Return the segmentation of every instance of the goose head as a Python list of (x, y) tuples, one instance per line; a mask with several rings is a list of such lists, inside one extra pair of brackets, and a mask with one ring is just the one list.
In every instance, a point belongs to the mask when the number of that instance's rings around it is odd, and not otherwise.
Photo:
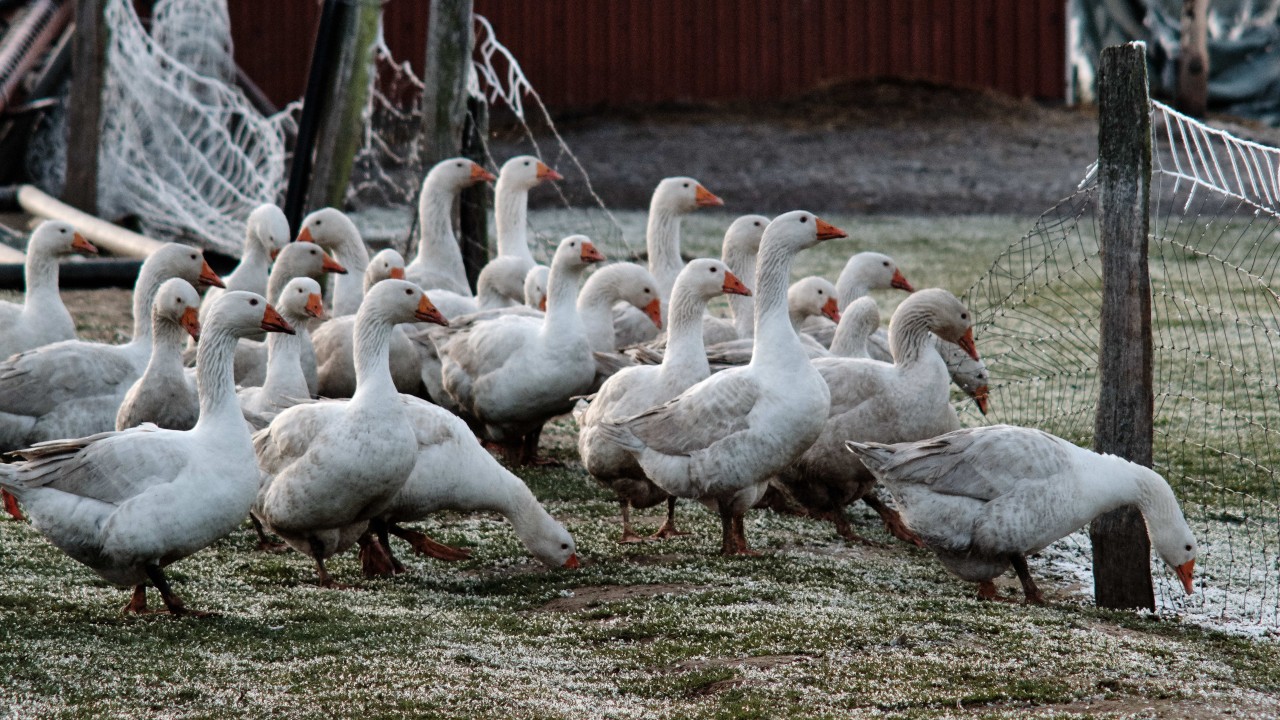
[(896, 289), (913, 292), (914, 288), (899, 269), (894, 259), (881, 253), (869, 252), (861, 252), (851, 256), (842, 270), (837, 281), (841, 304), (847, 305), (856, 299), (856, 296), (871, 290)]
[(557, 249), (552, 261), (552, 267), (562, 267), (572, 269), (580, 272), (592, 264), (605, 261), (605, 256), (599, 252), (587, 236), (583, 235), (572, 235), (563, 239)]
[(451, 193), (455, 194), (463, 189), (480, 182), (492, 181), (496, 179), (494, 175), (472, 160), (462, 157), (456, 157), (443, 160), (432, 167), (424, 180), (424, 190)]
[(775, 217), (766, 228), (761, 240), (761, 250), (768, 247), (785, 248), (792, 252), (808, 249), (823, 241), (838, 238), (847, 237), (847, 233), (824, 221), (808, 211), (796, 210)]
[(722, 206), (724, 202), (691, 177), (671, 177), (660, 181), (655, 190), (651, 202), (651, 210), (663, 210), (680, 214), (689, 213), (701, 207)]
[(721, 294), (732, 294), (750, 296), (751, 292), (741, 281), (722, 261), (706, 258), (699, 258), (688, 263), (677, 278), (673, 291), (673, 297), (678, 293), (692, 292), (701, 300), (705, 302)]
[(880, 324), (880, 315), (878, 306), (875, 300), (867, 295), (856, 300), (844, 309), (840, 323), (851, 326), (857, 335), (861, 337), (868, 337), (878, 329)]
[[(619, 301), (625, 302), (644, 312), (657, 328), (662, 329), (661, 301), (658, 295), (656, 280), (646, 268), (633, 263), (622, 262), (609, 265), (598, 270), (589, 278), (583, 288), (580, 299), (594, 297), (607, 299), (610, 306)], [(602, 291), (592, 287), (600, 283), (604, 283), (610, 286)]]
[(285, 278), (310, 277), (318, 280), (325, 273), (345, 274), (348, 270), (328, 255), (320, 245), (310, 242), (291, 243), (282, 250), (277, 257), (272, 273), (282, 273)]
[(955, 343), (974, 360), (979, 359), (972, 331), (972, 314), (964, 304), (950, 292), (939, 288), (930, 288), (914, 293), (904, 301), (895, 312), (895, 318), (900, 312), (905, 316), (915, 313), (923, 313), (928, 319), (929, 330), (942, 339)]
[(546, 291), (550, 268), (544, 265), (536, 265), (527, 272), (524, 282), (524, 301), (526, 305), (544, 311), (546, 310)]
[(1138, 484), (1143, 496), (1139, 504), (1147, 526), (1153, 548), (1157, 554), (1174, 572), (1188, 594), (1193, 592), (1193, 571), (1198, 552), (1197, 543), (1166, 480), (1152, 469), (1131, 463), (1132, 471), (1139, 474)]
[(268, 203), (259, 206), (249, 215), (246, 226), (247, 235), (250, 242), (256, 243), (265, 254), (273, 258), (290, 242), (291, 237), (288, 222), (282, 210), (276, 204)]
[(793, 319), (801, 321), (809, 317), (822, 315), (836, 322), (841, 321), (835, 287), (830, 281), (818, 276), (809, 276), (798, 281), (789, 288), (787, 293), (788, 307)]
[(387, 248), (374, 255), (366, 269), (363, 277), (364, 291), (367, 294), (372, 286), (379, 282), (389, 279), (396, 279), (403, 280), (405, 276), (405, 262), (403, 256), (393, 248)]
[(372, 313), (382, 320), (392, 325), (405, 323), (428, 322), (448, 327), (448, 322), (430, 301), (427, 295), (417, 284), (404, 280), (388, 279), (373, 285), (361, 306), (360, 316)]
[(217, 297), (209, 308), (204, 329), (207, 335), (213, 328), (225, 330), (235, 337), (249, 337), (262, 331), (295, 334), (292, 326), (260, 295), (247, 291), (230, 291)]
[(176, 243), (170, 243), (151, 254), (143, 264), (142, 274), (149, 274), (157, 278), (180, 277), (195, 286), (206, 286), (225, 287), (222, 281), (204, 259), (201, 249)]
[(989, 372), (984, 362), (980, 359), (973, 359), (958, 347), (949, 343), (940, 343), (939, 350), (947, 361), (952, 380), (963, 392), (974, 400), (982, 414), (987, 414), (989, 399)]
[(535, 187), (544, 182), (563, 180), (563, 176), (533, 156), (521, 155), (512, 158), (501, 166), (498, 176), (498, 186), (506, 189), (526, 191)]
[(201, 297), (191, 283), (181, 278), (171, 278), (160, 286), (152, 306), (153, 320), (155, 324), (167, 323), (185, 330), (196, 342), (200, 337), (200, 323), (198, 319), (198, 309)]
[(310, 277), (295, 277), (286, 284), (277, 301), (279, 311), (286, 320), (295, 326), (312, 319), (323, 320), (327, 317), (323, 307), (322, 290), (318, 282)]
[[(324, 208), (307, 215), (304, 219), (296, 241), (315, 243), (336, 257), (343, 257), (345, 262), (354, 257), (367, 258), (367, 251), (358, 229), (346, 214), (334, 208)], [(345, 269), (331, 271), (346, 273)]]
[(46, 257), (59, 257), (77, 253), (89, 255), (96, 255), (98, 251), (84, 236), (77, 232), (70, 223), (56, 220), (48, 220), (41, 223), (33, 233), (28, 244), (28, 252), (32, 255), (42, 255)]
[(734, 220), (726, 231), (722, 247), (722, 259), (728, 261), (731, 257), (754, 256), (758, 251), (761, 239), (770, 219), (761, 215), (745, 215)]
[(567, 530), (549, 515), (540, 512), (538, 521), (523, 523), (516, 529), (517, 535), (533, 556), (548, 567), (574, 569), (581, 567), (576, 552), (576, 543)]

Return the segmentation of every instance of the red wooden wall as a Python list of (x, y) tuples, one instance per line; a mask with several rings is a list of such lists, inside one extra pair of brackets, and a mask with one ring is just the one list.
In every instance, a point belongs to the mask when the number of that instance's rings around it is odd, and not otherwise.
[[(1008, 94), (1062, 100), (1065, 90), (1065, 0), (475, 0), (476, 12), (490, 19), (500, 42), (512, 50), (540, 95), (553, 108), (631, 105), (674, 101), (764, 99), (791, 96), (832, 81), (894, 77), (1000, 90)], [(319, 12), (318, 0), (229, 0), (237, 59), (273, 100), (281, 104), (302, 95)], [(385, 6), (385, 37), (397, 59), (408, 60), (421, 72), (429, 0), (388, 0)]]

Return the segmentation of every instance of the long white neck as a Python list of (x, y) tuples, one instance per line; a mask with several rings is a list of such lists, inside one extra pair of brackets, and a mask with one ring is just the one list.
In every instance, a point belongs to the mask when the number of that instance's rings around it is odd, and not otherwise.
[(795, 251), (783, 245), (762, 245), (758, 258), (755, 293), (754, 348), (750, 365), (755, 366), (786, 367), (809, 361), (790, 319), (787, 303), (787, 287)]
[(702, 319), (706, 305), (706, 300), (678, 285), (674, 289), (668, 313), (668, 342), (661, 366), (661, 373), (664, 377), (675, 373), (682, 378), (692, 377), (703, 378), (710, 376), (710, 369), (705, 350)]
[(367, 303), (361, 306), (355, 322), (355, 340), (354, 355), (356, 379), (356, 389), (352, 399), (352, 404), (369, 402), (376, 403), (385, 402), (387, 397), (395, 397), (397, 392), (392, 379), (389, 362), (389, 344), (394, 324), (387, 321), (377, 309)]
[(651, 205), (647, 223), (646, 238), (649, 270), (656, 280), (660, 295), (664, 303), (668, 302), (676, 279), (684, 265), (680, 252), (682, 215), (654, 201)]
[(223, 279), (227, 290), (245, 290), (257, 293), (263, 292), (266, 288), (268, 280), (269, 256), (268, 252), (256, 238), (251, 236), (246, 238), (241, 259), (235, 269)]
[(582, 320), (577, 310), (576, 301), (581, 282), (582, 267), (565, 263), (553, 263), (548, 281), (547, 308), (542, 332), (552, 332), (554, 336), (561, 336), (584, 333)]
[(301, 365), (301, 355), (305, 329), (306, 318), (289, 317), (285, 319), (296, 329), (296, 336), (285, 333), (269, 333), (267, 340), (267, 368), (262, 391), (269, 397), (309, 398), (310, 394)]
[(40, 249), (28, 252), (24, 269), (25, 290), (24, 295), (24, 304), (31, 306), (42, 305), (51, 300), (58, 300), (59, 296), (58, 278), (59, 268), (56, 257)]
[(850, 304), (859, 298), (868, 295), (870, 291), (869, 284), (865, 278), (861, 277), (855, 272), (841, 274), (837, 281), (837, 294), (839, 306), (842, 312)]
[(937, 356), (932, 347), (933, 341), (930, 329), (931, 316), (927, 307), (912, 305), (900, 306), (893, 316), (889, 329), (889, 349), (895, 365), (906, 366), (919, 362), (926, 352), (933, 356)]
[(527, 236), (527, 223), (528, 187), (515, 186), (507, 177), (499, 177), (495, 190), (495, 218), (498, 253), (498, 257), (518, 257), (526, 259), (532, 264), (533, 257), (528, 245)]
[(169, 376), (174, 377), (183, 375), (183, 366), (182, 353), (187, 333), (181, 326), (166, 318), (153, 318), (153, 338), (150, 357), (143, 377)]
[(335, 249), (335, 258), (348, 272), (344, 274), (338, 274), (333, 281), (332, 307), (335, 316), (342, 316), (357, 313), (364, 297), (363, 278), (369, 264), (369, 255), (362, 238), (355, 241), (342, 244)]
[[(738, 337), (744, 339), (754, 337), (754, 297), (734, 294), (728, 297), (730, 311)], [(722, 260), (738, 278), (754, 278), (756, 269), (756, 251), (734, 247), (730, 247), (723, 255)]]
[(610, 274), (607, 267), (597, 271), (583, 284), (576, 303), (577, 310), (592, 350), (598, 352), (616, 352), (616, 336), (613, 323), (612, 308), (620, 299), (616, 285), (610, 281)]
[(860, 358), (868, 358), (867, 342), (869, 335), (875, 330), (853, 315), (847, 315), (842, 317), (836, 329), (829, 349), (833, 355), (841, 357)]
[(1139, 465), (1133, 476), (1136, 495), (1136, 504), (1142, 513), (1154, 540), (1156, 534), (1152, 529), (1166, 527), (1175, 523), (1185, 524), (1185, 519), (1175, 496), (1169, 484), (1153, 470)]
[(460, 278), (464, 286), (466, 276), (460, 248), (453, 229), (452, 214), (456, 193), (437, 187), (435, 183), (428, 182), (420, 200), (419, 208), (420, 242), (413, 264), (423, 265), (433, 272), (446, 274), (454, 278)]
[(207, 427), (210, 432), (225, 432), (230, 425), (233, 431), (247, 432), (235, 390), (234, 373), (234, 352), (240, 337), (216, 323), (209, 323), (204, 329), (197, 351), (197, 379), (200, 409), (200, 415), (194, 430), (198, 432)]
[(132, 307), (133, 319), (133, 336), (130, 342), (148, 345), (152, 343), (151, 312), (155, 297), (164, 279), (158, 277), (159, 272), (153, 268), (148, 268), (144, 265), (138, 279), (135, 284)]

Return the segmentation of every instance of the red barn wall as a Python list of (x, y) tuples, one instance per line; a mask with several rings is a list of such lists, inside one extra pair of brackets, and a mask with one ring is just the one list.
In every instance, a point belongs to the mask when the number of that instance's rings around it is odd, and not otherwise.
[[(548, 105), (559, 109), (707, 100), (761, 100), (793, 96), (827, 82), (892, 77), (998, 90), (1012, 95), (1061, 100), (1065, 92), (1065, 0), (475, 0), (475, 11), (489, 19), (499, 39), (518, 58), (528, 78)], [(302, 96), (319, 13), (317, 0), (229, 0), (237, 61), (279, 105)], [(387, 0), (384, 21), (386, 42), (399, 60), (409, 60), (421, 75), (429, 0)]]

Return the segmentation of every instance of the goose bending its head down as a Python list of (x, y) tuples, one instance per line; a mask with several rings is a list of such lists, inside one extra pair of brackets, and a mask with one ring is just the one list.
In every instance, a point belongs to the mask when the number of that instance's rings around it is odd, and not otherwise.
[(51, 343), (75, 338), (75, 325), (60, 296), (58, 287), (59, 259), (77, 253), (96, 254), (98, 250), (67, 222), (49, 220), (42, 223), (32, 235), (28, 244), (24, 272), (25, 291), (23, 304), (0, 302), (0, 360), (17, 353)]
[(1098, 454), (1043, 431), (1005, 425), (960, 430), (919, 442), (892, 444), (848, 442), (847, 446), (893, 495), (906, 522), (952, 573), (967, 581), (979, 583), (979, 596), (990, 600), (998, 597), (992, 580), (1013, 566), (1019, 577), (1027, 602), (1044, 602), (1032, 579), (1025, 558), (1085, 525), (1102, 514), (1126, 505), (1136, 505), (1143, 515), (1154, 551), (1174, 572), (1188, 594), (1192, 592), (1197, 543), (1166, 480), (1151, 469), (1112, 455)]
[(290, 328), (259, 294), (233, 290), (217, 299), (208, 314), (198, 352), (197, 369), (200, 397), (200, 419), (190, 431), (163, 430), (149, 425), (72, 440), (54, 440), (19, 452), (26, 461), (0, 469), (0, 483), (22, 501), (37, 529), (56, 546), (113, 584), (135, 588), (126, 612), (146, 611), (146, 582), (154, 583), (170, 613), (179, 614), (187, 610), (169, 586), (162, 568), (209, 545), (238, 527), (247, 515), (260, 482), (250, 436), (235, 399), (231, 360), (238, 338), (260, 329), (288, 332)]
[(806, 211), (794, 211), (776, 217), (766, 229), (760, 248), (756, 278), (755, 337), (759, 347), (748, 365), (711, 375), (667, 403), (626, 419), (600, 424), (608, 437), (633, 455), (649, 479), (672, 496), (697, 498), (715, 507), (722, 519), (722, 554), (750, 554), (743, 529), (743, 515), (762, 496), (768, 479), (788, 465), (818, 437), (828, 414), (829, 394), (825, 381), (814, 369), (788, 317), (785, 292), (794, 255), (822, 241), (847, 235)]

